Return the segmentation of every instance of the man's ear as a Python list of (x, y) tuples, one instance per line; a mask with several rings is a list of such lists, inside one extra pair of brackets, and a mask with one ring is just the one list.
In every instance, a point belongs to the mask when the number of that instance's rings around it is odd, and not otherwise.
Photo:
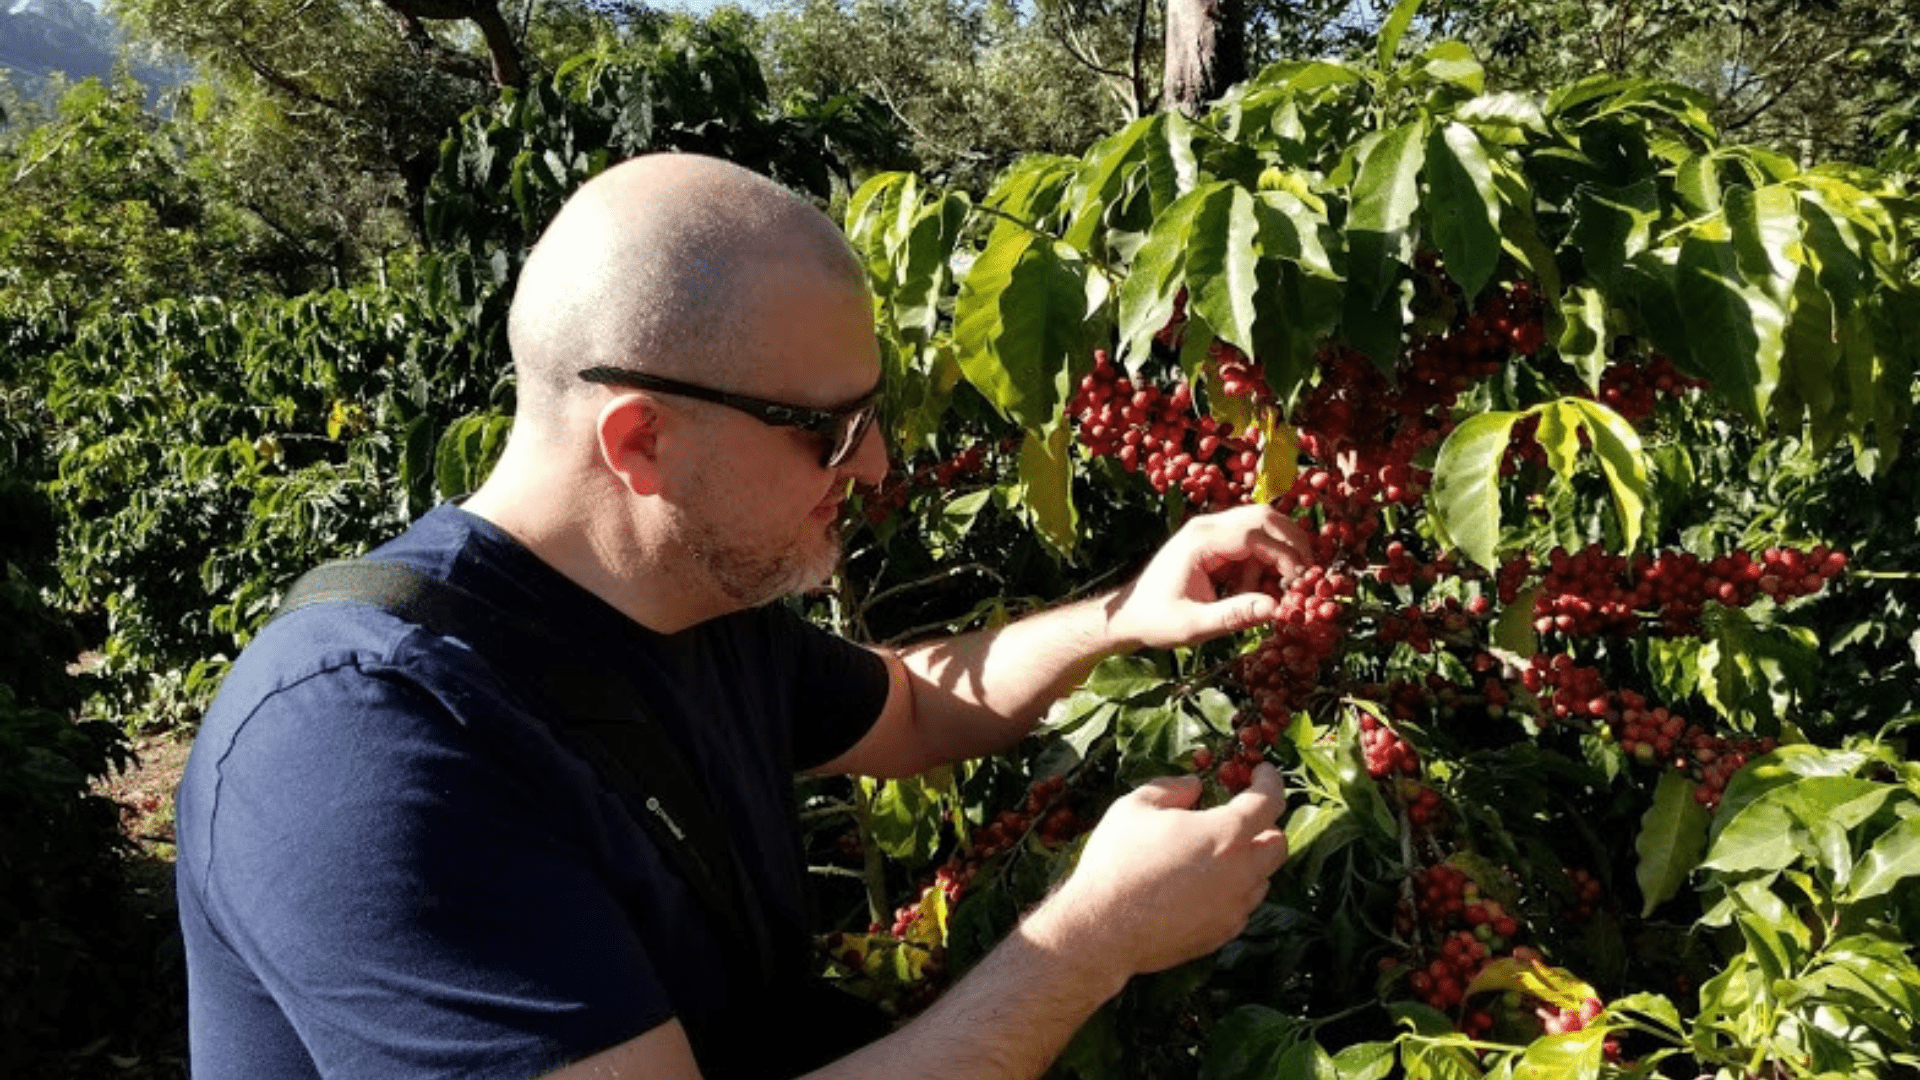
[(664, 428), (671, 426), (670, 418), (642, 394), (622, 394), (614, 397), (603, 405), (597, 417), (598, 446), (602, 463), (630, 490), (639, 495), (658, 495), (662, 489), (664, 480), (661, 452)]

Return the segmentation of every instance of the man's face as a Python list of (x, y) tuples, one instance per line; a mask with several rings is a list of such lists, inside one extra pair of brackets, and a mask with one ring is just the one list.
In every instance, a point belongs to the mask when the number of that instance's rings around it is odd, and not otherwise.
[[(843, 501), (853, 483), (877, 485), (885, 475), (886, 455), (879, 431), (871, 430), (850, 458), (832, 469), (821, 466), (821, 440), (797, 429), (773, 427), (722, 406), (702, 403), (695, 414), (708, 438), (693, 464), (676, 514), (682, 544), (723, 595), (744, 609), (825, 584), (836, 570), (842, 555), (840, 518)], [(798, 405), (829, 408), (855, 399), (875, 386), (881, 370), (865, 291), (814, 272), (769, 273), (770, 282), (753, 297), (761, 311), (750, 320), (741, 347), (751, 355), (729, 374), (727, 389)]]

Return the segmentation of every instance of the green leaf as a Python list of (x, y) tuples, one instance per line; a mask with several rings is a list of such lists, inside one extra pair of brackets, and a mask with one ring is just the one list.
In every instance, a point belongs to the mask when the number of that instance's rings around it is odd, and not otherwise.
[(1260, 231), (1253, 195), (1237, 184), (1222, 182), (1200, 189), (1195, 193), (1198, 198), (1186, 250), (1185, 275), (1192, 309), (1205, 319), (1218, 337), (1247, 352), (1253, 349), (1258, 286), (1256, 237)]
[(941, 508), (942, 533), (954, 541), (964, 537), (972, 528), (979, 515), (989, 504), (993, 495), (992, 489), (984, 489), (963, 494), (945, 501)]
[(1920, 816), (1904, 818), (1877, 837), (1853, 869), (1850, 899), (1856, 902), (1879, 896), (1891, 891), (1899, 882), (1920, 874)]
[(1473, 130), (1459, 123), (1446, 123), (1434, 129), (1428, 140), (1426, 164), (1434, 233), (1449, 272), (1470, 300), (1478, 296), (1497, 269), (1502, 249), (1499, 222), (1500, 201), (1486, 152)]
[(1748, 946), (1748, 954), (1758, 966), (1768, 984), (1788, 978), (1794, 967), (1794, 950), (1790, 949), (1788, 941), (1780, 933), (1776, 921), (1748, 912), (1741, 912), (1735, 916), (1734, 922)]
[(861, 781), (871, 794), (867, 824), (879, 846), (891, 857), (917, 863), (931, 856), (933, 846), (939, 842), (938, 815), (932, 811), (935, 798), (916, 777), (899, 780), (878, 781), (865, 778)]
[(1780, 870), (1797, 862), (1801, 855), (1788, 839), (1796, 834), (1811, 837), (1810, 822), (1830, 820), (1847, 830), (1856, 827), (1877, 811), (1894, 789), (1889, 786), (1845, 776), (1805, 777), (1770, 788), (1738, 809), (1713, 838), (1704, 867), (1730, 873)]
[(1095, 240), (1107, 223), (1107, 215), (1131, 185), (1133, 175), (1145, 167), (1149, 146), (1164, 142), (1166, 113), (1137, 120), (1089, 149), (1066, 194), (1066, 202), (1070, 209), (1067, 230), (1062, 237), (1065, 242), (1083, 251), (1092, 251)]
[(1020, 503), (1035, 530), (1056, 553), (1066, 554), (1073, 550), (1077, 541), (1078, 515), (1072, 499), (1072, 425), (1059, 417), (1048, 432), (1028, 431), (1023, 442), (1018, 463)]
[(1510, 412), (1486, 412), (1468, 418), (1456, 427), (1437, 452), (1431, 495), (1434, 521), (1451, 543), (1482, 568), (1496, 570), (1495, 552), (1500, 537), (1499, 466), (1509, 443), (1512, 426), (1523, 414)]
[(851, 246), (861, 254), (871, 279), (878, 283), (891, 282), (890, 249), (891, 234), (904, 204), (917, 202), (918, 179), (912, 174), (904, 172), (883, 172), (870, 177), (849, 199), (844, 218), (844, 228)]
[(452, 498), (475, 491), (485, 479), (502, 452), (513, 424), (512, 416), (495, 413), (484, 413), (462, 417), (450, 424), (441, 437), (435, 455), (434, 481), (441, 498)]
[(1713, 390), (1754, 422), (1762, 422), (1779, 380), (1786, 319), (1781, 305), (1742, 277), (1734, 244), (1702, 230), (1691, 234), (1681, 245), (1675, 283), (1678, 302), (1686, 315), (1686, 336), (1695, 364), (1711, 379)]
[(1696, 216), (1707, 215), (1719, 210), (1721, 205), (1721, 188), (1718, 176), (1718, 165), (1714, 155), (1709, 153), (1694, 156), (1681, 163), (1675, 170), (1675, 190), (1690, 213)]
[(1285, 829), (1290, 860), (1316, 855), (1315, 845), (1326, 836), (1338, 841), (1350, 840), (1359, 835), (1351, 813), (1344, 807), (1328, 803), (1309, 803), (1290, 813), (1287, 817)]
[(1469, 94), (1479, 95), (1485, 88), (1485, 72), (1470, 46), (1457, 40), (1443, 40), (1435, 44), (1422, 55), (1419, 71), (1425, 78), (1456, 87)]
[(1273, 1075), (1272, 1062), (1302, 1038), (1305, 1028), (1301, 1022), (1263, 1005), (1241, 1005), (1222, 1017), (1209, 1034), (1199, 1073), (1200, 1080), (1265, 1080)]
[(1600, 289), (1579, 284), (1568, 290), (1560, 301), (1563, 328), (1556, 343), (1558, 354), (1575, 367), (1590, 392), (1597, 393), (1601, 376), (1610, 361), (1605, 350), (1609, 340), (1606, 299)]
[(1609, 485), (1609, 489), (1625, 546), (1629, 551), (1636, 546), (1641, 535), (1646, 504), (1650, 496), (1650, 485), (1645, 457), (1638, 434), (1623, 418), (1602, 403), (1584, 399), (1563, 399), (1578, 413)]
[(1567, 242), (1568, 247), (1578, 252), (1589, 276), (1611, 289), (1620, 288), (1623, 267), (1651, 244), (1652, 228), (1660, 213), (1658, 185), (1654, 179), (1648, 178), (1627, 187), (1617, 189), (1586, 185), (1577, 189), (1573, 198), (1574, 220)]
[(1533, 96), (1512, 92), (1498, 92), (1477, 97), (1462, 104), (1454, 113), (1455, 119), (1482, 129), (1491, 128), (1508, 128), (1543, 134), (1547, 131), (1545, 117), (1540, 104)]
[(1127, 701), (1165, 688), (1168, 680), (1167, 673), (1150, 659), (1137, 656), (1117, 656), (1101, 661), (1089, 675), (1084, 685), (1086, 690), (1108, 700)]
[(1194, 188), (1199, 178), (1199, 166), (1192, 144), (1197, 129), (1193, 121), (1180, 114), (1166, 114), (1167, 118), (1162, 131), (1164, 138), (1150, 140), (1146, 145), (1148, 191), (1150, 196), (1150, 206), (1156, 215), (1162, 214), (1179, 198)]
[(1179, 705), (1123, 706), (1118, 717), (1117, 731), (1122, 755), (1122, 770), (1129, 775), (1161, 775), (1181, 767), (1212, 733), (1210, 727), (1201, 719)]
[(1472, 1051), (1464, 1045), (1465, 1037), (1461, 1036), (1454, 1041), (1439, 1044), (1408, 1041), (1402, 1044), (1402, 1063), (1408, 1080), (1477, 1080), (1482, 1075)]
[(1821, 288), (1831, 297), (1837, 312), (1844, 314), (1851, 311), (1869, 274), (1861, 243), (1853, 225), (1843, 212), (1827, 205), (1824, 195), (1809, 190), (1800, 201), (1806, 262), (1816, 270)]
[[(1392, 373), (1403, 347), (1404, 330), (1410, 320), (1411, 313), (1407, 302), (1411, 294), (1411, 282), (1391, 282), (1385, 294), (1375, 301), (1368, 301), (1368, 289), (1352, 286), (1341, 291), (1340, 320), (1342, 335), (1350, 346), (1367, 357), (1384, 373)], [(1310, 285), (1314, 279), (1306, 279), (1305, 284)]]
[(1533, 622), (1533, 607), (1540, 590), (1539, 584), (1518, 592), (1513, 602), (1504, 606), (1496, 622), (1491, 638), (1495, 645), (1524, 658), (1531, 658), (1538, 649), (1538, 641)]
[(1261, 191), (1256, 197), (1254, 208), (1258, 226), (1257, 243), (1260, 256), (1269, 259), (1284, 259), (1319, 277), (1336, 278), (1321, 233), (1327, 227), (1323, 213), (1317, 213), (1298, 197), (1286, 191)]
[(1756, 190), (1738, 185), (1727, 190), (1725, 212), (1742, 272), (1748, 280), (1757, 284), (1775, 301), (1784, 306), (1790, 297), (1797, 266), (1794, 256), (1801, 241), (1801, 218), (1797, 199), (1793, 190), (1783, 186), (1770, 186)]
[(1868, 760), (1865, 754), (1855, 751), (1839, 751), (1807, 745), (1785, 745), (1749, 763), (1747, 767), (1734, 774), (1723, 793), (1715, 823), (1715, 838), (1737, 818), (1741, 809), (1773, 790), (1806, 777), (1849, 777)]
[(1809, 424), (1816, 448), (1823, 451), (1830, 445), (1844, 419), (1844, 397), (1835, 394), (1835, 382), (1841, 350), (1834, 306), (1812, 270), (1803, 268), (1794, 278), (1783, 345), (1784, 378), (1807, 410)]
[(1412, 247), (1407, 233), (1419, 204), (1418, 175), (1425, 161), (1425, 123), (1416, 121), (1369, 137), (1363, 148), (1352, 190), (1352, 204), (1346, 225), (1350, 285), (1367, 305), (1378, 305), (1398, 278), (1398, 267), (1410, 261)]
[(1851, 432), (1861, 443), (1865, 432), (1871, 428), (1877, 439), (1879, 454), (1889, 462), (1900, 453), (1907, 418), (1912, 414), (1913, 400), (1911, 390), (1915, 359), (1908, 350), (1920, 345), (1920, 329), (1903, 318), (1882, 318), (1901, 306), (1903, 294), (1884, 294), (1862, 302), (1839, 328), (1853, 421)]
[(1488, 960), (1463, 991), (1467, 997), (1490, 992), (1522, 991), (1558, 1008), (1574, 1009), (1588, 1001), (1599, 999), (1596, 990), (1564, 969), (1551, 967), (1538, 961), (1524, 961), (1509, 956)]
[(1380, 71), (1384, 73), (1392, 70), (1401, 38), (1411, 24), (1421, 0), (1399, 0), (1380, 31), (1377, 47), (1377, 54)]
[(1642, 820), (1635, 846), (1639, 859), (1636, 869), (1636, 878), (1643, 896), (1642, 918), (1648, 916), (1662, 903), (1676, 895), (1700, 862), (1711, 814), (1694, 799), (1694, 783), (1679, 771), (1666, 771), (1662, 775), (1655, 792), (1654, 801)]
[(1615, 999), (1608, 1003), (1608, 1011), (1616, 1013), (1633, 1013), (1652, 1020), (1677, 1034), (1684, 1031), (1679, 1013), (1673, 1002), (1664, 996), (1642, 992)]
[(991, 242), (969, 270), (955, 306), (955, 338), (960, 366), (968, 379), (1002, 413), (1031, 430), (1046, 424), (1064, 403), (1062, 385), (1073, 361), (1091, 352), (1088, 345), (1086, 265), (1071, 252), (1028, 232), (1005, 233), (1002, 242)]
[(1603, 1024), (1576, 1031), (1544, 1036), (1530, 1043), (1513, 1071), (1514, 1080), (1591, 1080), (1599, 1075), (1603, 1058), (1604, 1042), (1611, 1032)]
[(1387, 1042), (1363, 1042), (1350, 1044), (1334, 1054), (1333, 1061), (1340, 1080), (1384, 1080), (1392, 1071), (1397, 1056), (1394, 1044)]
[(1135, 368), (1147, 355), (1149, 341), (1169, 322), (1183, 278), (1188, 245), (1196, 214), (1204, 202), (1202, 194), (1195, 191), (1183, 196), (1155, 220), (1146, 239), (1138, 249), (1118, 295), (1119, 361)]
[(1536, 198), (1531, 182), (1520, 168), (1499, 158), (1490, 159), (1496, 187), (1500, 193), (1502, 208), (1499, 217), (1505, 251), (1523, 268), (1537, 278), (1543, 296), (1558, 296), (1563, 290), (1561, 276), (1552, 251), (1544, 244), (1533, 210)]
[(1707, 701), (1729, 718), (1772, 727), (1791, 712), (1797, 699), (1817, 691), (1819, 642), (1815, 634), (1802, 628), (1759, 626), (1740, 609), (1720, 608), (1707, 621), (1710, 645), (1702, 658), (1702, 669), (1713, 677), (1701, 685)]
[(890, 254), (896, 282), (890, 290), (894, 323), (908, 341), (923, 344), (931, 340), (941, 323), (941, 307), (950, 275), (949, 263), (953, 248), (971, 207), (965, 195), (948, 193), (915, 213), (903, 241)]
[(1032, 234), (1043, 221), (1059, 209), (1065, 189), (1079, 170), (1080, 161), (1058, 156), (1037, 154), (1021, 158), (997, 180), (988, 197), (988, 204), (1005, 216), (996, 219), (987, 241), (987, 248), (991, 249), (1014, 235)]
[(1529, 412), (1539, 418), (1534, 437), (1543, 450), (1550, 469), (1562, 479), (1570, 482), (1576, 469), (1580, 450), (1579, 432), (1581, 427), (1579, 415), (1566, 399), (1558, 399), (1535, 407)]

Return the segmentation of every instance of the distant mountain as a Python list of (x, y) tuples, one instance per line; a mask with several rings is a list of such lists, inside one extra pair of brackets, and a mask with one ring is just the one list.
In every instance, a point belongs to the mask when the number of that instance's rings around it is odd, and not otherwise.
[[(13, 0), (10, 6), (0, 6), (0, 69), (6, 69), (14, 85), (31, 96), (42, 92), (51, 76), (61, 72), (71, 83), (90, 77), (111, 79), (126, 38), (116, 21), (86, 0)], [(132, 68), (134, 76), (153, 90), (180, 80), (182, 72), (136, 62)]]

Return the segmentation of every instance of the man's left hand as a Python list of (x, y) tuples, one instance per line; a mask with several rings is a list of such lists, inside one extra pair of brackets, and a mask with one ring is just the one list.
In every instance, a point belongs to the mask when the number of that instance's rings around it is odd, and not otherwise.
[(1248, 628), (1276, 617), (1278, 601), (1257, 587), (1268, 572), (1277, 572), (1283, 581), (1291, 579), (1312, 563), (1312, 548), (1307, 534), (1293, 519), (1266, 504), (1254, 504), (1190, 519), (1156, 554), (1138, 578), (1113, 596), (1108, 606), (1110, 630), (1117, 639), (1141, 647), (1170, 647), (1190, 644)]

